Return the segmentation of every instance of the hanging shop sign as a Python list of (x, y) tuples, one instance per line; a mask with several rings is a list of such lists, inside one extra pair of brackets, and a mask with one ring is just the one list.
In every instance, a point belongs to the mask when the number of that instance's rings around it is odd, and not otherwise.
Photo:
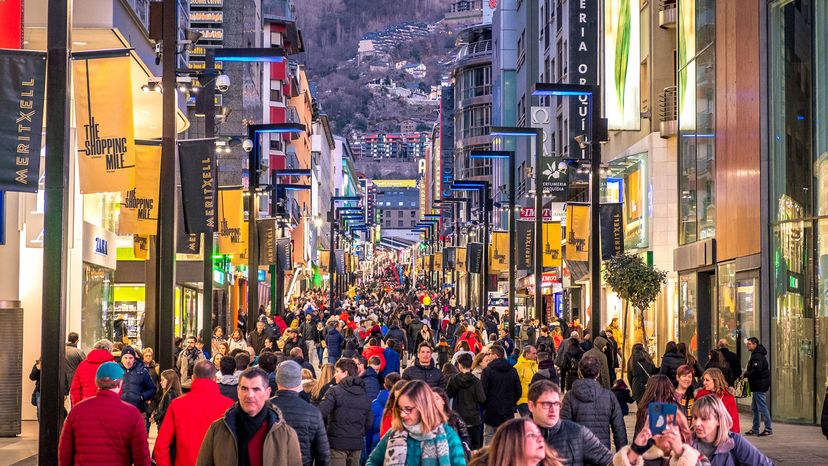
[(10, 50), (0, 50), (0, 108), (5, 109), (0, 114), (0, 191), (37, 192), (40, 161), (44, 107), (46, 64), (46, 54), (41, 52)]
[(334, 259), (336, 270), (334, 271), (338, 274), (342, 274), (345, 273), (345, 254), (344, 250), (337, 249), (333, 251), (335, 255), (335, 261)]
[(529, 222), (517, 222), (517, 229), (516, 233), (517, 239), (517, 251), (516, 266), (517, 270), (525, 271), (529, 271), (533, 270), (534, 262), (534, 224)]
[(277, 253), (277, 239), (276, 235), (277, 221), (274, 217), (256, 220), (259, 257), (259, 263), (262, 265), (269, 265), (276, 264), (278, 260)]
[(554, 157), (543, 157), (541, 161), (541, 184), (544, 198), (550, 198), (554, 202), (566, 202), (569, 197), (569, 186), (568, 171), (566, 163), (562, 159)]
[(588, 205), (578, 204), (567, 204), (566, 237), (566, 257), (567, 261), (589, 261), (589, 223), (590, 213)]
[(190, 0), (189, 4), (191, 7), (195, 6), (204, 7), (218, 7), (223, 6), (223, 0)]
[(293, 270), (293, 258), (292, 243), (290, 238), (281, 238), (277, 240), (276, 248), (277, 254), (277, 262), (276, 264), (279, 269), (284, 272)]
[(599, 212), (601, 239), (601, 250), (602, 260), (606, 260), (624, 252), (624, 234), (623, 203), (609, 203), (600, 205)]
[[(569, 53), (569, 83), (584, 85), (598, 85), (598, 44), (599, 6), (601, 2), (580, 0), (569, 2), (569, 38), (570, 42)], [(574, 138), (578, 136), (590, 135), (590, 127), (591, 109), (589, 96), (584, 95), (571, 98), (569, 107), (570, 111), (569, 120), (569, 154), (560, 154), (566, 158), (581, 159), (591, 158), (586, 145), (583, 149)]]
[(177, 225), (176, 230), (176, 253), (181, 254), (186, 254), (195, 255), (200, 253), (200, 234), (196, 233), (187, 233), (184, 227), (183, 213), (180, 206), (178, 213), (176, 216), (176, 221)]
[(130, 56), (109, 58), (80, 59), (73, 61), (73, 72), (76, 125), (78, 129), (78, 162), (81, 193), (121, 192), (125, 186), (134, 186), (135, 150)]
[(215, 138), (179, 141), (178, 146), (179, 160), (185, 228), (188, 233), (210, 233), (215, 230), (216, 207), (215, 203), (216, 195)]
[(443, 256), (441, 252), (437, 252), (433, 254), (433, 259), (434, 269), (435, 271), (439, 271), (443, 269)]
[(223, 254), (237, 254), (243, 252), (245, 248), (245, 235), (242, 234), (243, 220), (243, 198), (241, 189), (218, 190), (218, 237), (219, 251)]
[(150, 241), (152, 237), (148, 235), (133, 235), (133, 255), (136, 259), (145, 260), (149, 259), (149, 255)]
[(318, 250), (319, 258), (319, 264), (318, 273), (321, 275), (326, 275), (330, 273), (330, 250)]
[[(534, 207), (521, 207), (520, 212), (519, 220), (524, 221), (534, 221), (535, 217), (535, 211)], [(553, 211), (551, 208), (543, 208), (542, 212), (543, 218), (543, 222), (550, 222), (554, 220)]]
[(189, 19), (191, 23), (223, 23), (223, 11), (189, 11)]
[(562, 231), (560, 222), (543, 223), (543, 233), (544, 231), (543, 244), (544, 251), (543, 258), (543, 267), (560, 267), (562, 264), (562, 253), (561, 249), (562, 239)]
[(490, 273), (498, 274), (502, 272), (508, 272), (509, 268), (508, 267), (509, 237), (508, 232), (502, 231), (497, 231), (492, 233), (489, 255), (489, 261)]
[(202, 34), (202, 40), (223, 40), (223, 29), (215, 28), (190, 28), (194, 31)]
[(160, 177), (161, 145), (137, 145), (135, 153), (135, 183), (132, 189), (122, 192), (119, 218), (118, 233), (122, 235), (134, 234), (147, 235), (155, 235), (157, 231)]
[(84, 262), (113, 270), (115, 270), (117, 265), (116, 250), (116, 242), (117, 236), (113, 232), (106, 230), (88, 222), (83, 222), (83, 244), (82, 257)]
[(446, 247), (443, 251), (444, 260), (443, 263), (443, 269), (449, 271), (455, 270), (457, 262), (457, 247)]
[(482, 269), (482, 261), (483, 247), (482, 243), (468, 243), (467, 250), (467, 270), (471, 273), (480, 273)]
[(462, 273), (466, 273), (468, 269), (467, 268), (467, 263), (466, 259), (467, 253), (467, 247), (456, 247), (456, 267), (458, 272)]

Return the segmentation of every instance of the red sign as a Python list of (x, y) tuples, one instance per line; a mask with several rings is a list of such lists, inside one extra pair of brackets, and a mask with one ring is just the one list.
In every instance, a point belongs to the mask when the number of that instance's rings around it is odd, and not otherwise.
[(22, 4), (22, 0), (0, 0), (0, 48), (14, 49), (18, 49), (22, 48), (23, 27)]
[[(535, 207), (522, 207), (520, 211), (520, 220), (535, 221)], [(547, 222), (551, 222), (553, 219), (552, 212), (552, 208), (543, 208), (543, 221)]]

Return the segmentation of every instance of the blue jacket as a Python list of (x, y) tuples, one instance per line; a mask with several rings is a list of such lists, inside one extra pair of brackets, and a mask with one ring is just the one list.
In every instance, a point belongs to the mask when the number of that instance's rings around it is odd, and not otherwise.
[[(742, 465), (761, 466), (774, 466), (774, 462), (761, 452), (741, 435), (737, 434), (731, 432), (727, 441), (717, 447), (712, 458), (709, 458), (711, 466), (738, 466)], [(692, 443), (693, 448), (697, 447), (695, 438)]]
[(376, 447), (380, 440), (380, 433), (383, 414), (389, 395), (389, 391), (384, 389), (379, 392), (379, 393), (376, 399), (372, 401), (373, 420), (373, 424), (372, 428), (366, 436), (366, 451), (371, 452)]
[(381, 380), (384, 381), (386, 375), (392, 372), (397, 372), (399, 375), (401, 372), (401, 366), (400, 357), (396, 350), (389, 348), (385, 348), (384, 353), (385, 363), (385, 367), (381, 374)]
[(156, 392), (156, 387), (142, 361), (136, 359), (132, 367), (128, 369), (121, 365), (125, 372), (122, 381), (121, 396), (121, 400), (135, 407), (143, 414), (147, 408), (147, 401), (152, 400)]
[(381, 387), (379, 382), (378, 375), (372, 367), (367, 367), (365, 371), (361, 377), (364, 381), (366, 394), (368, 395), (369, 399), (373, 401), (378, 395), (380, 391)]
[[(462, 443), (456, 431), (447, 424), (443, 424), (448, 438), (450, 462), (451, 466), (466, 466), (465, 454)], [(379, 442), (368, 458), (366, 466), (383, 466), (385, 454), (390, 436), (395, 432), (391, 429)], [(409, 436), (407, 440), (406, 466), (419, 466), (421, 462), (422, 451), (420, 441), (416, 440)]]
[(325, 340), (328, 352), (329, 357), (337, 359), (341, 358), (342, 352), (342, 346), (344, 342), (344, 338), (340, 332), (334, 328), (331, 328), (326, 335)]

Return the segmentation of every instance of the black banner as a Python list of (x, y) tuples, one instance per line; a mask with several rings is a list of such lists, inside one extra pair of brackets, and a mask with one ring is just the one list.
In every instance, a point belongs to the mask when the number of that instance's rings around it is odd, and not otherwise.
[(277, 222), (275, 218), (269, 218), (265, 219), (260, 219), (256, 221), (258, 242), (259, 260), (259, 265), (271, 265), (276, 264), (278, 260), (277, 255), (277, 238), (276, 234)]
[[(601, 1), (569, 1), (569, 4), (569, 76), (569, 83), (585, 85), (598, 85), (599, 6)], [(569, 154), (561, 154), (573, 159), (589, 159), (590, 155), (586, 145), (582, 148), (574, 138), (578, 136), (587, 136), (591, 141), (596, 135), (590, 135), (590, 124), (591, 112), (589, 96), (570, 97), (569, 138)]]
[(624, 252), (624, 235), (623, 212), (623, 203), (609, 203), (607, 204), (601, 204), (599, 212), (601, 239), (601, 250), (602, 260), (606, 260)]
[(517, 226), (517, 253), (516, 264), (517, 270), (528, 271), (534, 270), (534, 222), (516, 222)]
[(281, 238), (277, 240), (277, 267), (282, 271), (291, 271), (293, 267), (292, 243), (290, 238)]
[(201, 237), (199, 233), (189, 233), (185, 232), (183, 216), (180, 208), (176, 218), (177, 225), (176, 232), (176, 253), (181, 254), (199, 254)]
[(482, 243), (468, 243), (467, 248), (467, 268), (468, 272), (473, 273), (480, 273), (482, 269), (482, 261), (483, 247)]
[(457, 259), (456, 254), (456, 247), (447, 247), (443, 249), (443, 259), (442, 263), (443, 267), (443, 270), (453, 271), (456, 267), (456, 263)]
[(215, 139), (197, 139), (178, 141), (178, 147), (182, 194), (182, 203), (184, 211), (184, 225), (187, 233), (208, 233), (214, 231), (216, 222), (216, 196)]
[(545, 199), (549, 198), (554, 202), (567, 202), (569, 197), (569, 183), (567, 166), (563, 159), (551, 157), (543, 157), (541, 163), (541, 183), (543, 191), (543, 195)]
[(345, 255), (344, 250), (338, 249), (334, 251), (335, 257), (335, 264), (336, 270), (334, 271), (338, 274), (345, 274)]
[(46, 53), (17, 50), (0, 50), (0, 108), (4, 109), (0, 114), (0, 191), (37, 192), (39, 177), (45, 91)]

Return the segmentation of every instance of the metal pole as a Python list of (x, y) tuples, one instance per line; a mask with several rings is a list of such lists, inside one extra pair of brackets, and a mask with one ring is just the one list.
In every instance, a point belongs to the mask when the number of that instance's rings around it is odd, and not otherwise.
[(543, 151), (543, 129), (537, 128), (535, 138), (535, 160), (534, 169), (535, 191), (535, 221), (534, 256), (535, 296), (535, 318), (539, 319), (542, 324), (546, 322), (544, 311), (542, 291), (543, 255), (543, 195), (541, 183), (541, 171)]
[(43, 466), (57, 464), (59, 438), (63, 423), (64, 383), (66, 372), (64, 337), (66, 333), (66, 275), (68, 236), (68, 203), (69, 165), (71, 158), (70, 137), (71, 133), (69, 108), (71, 75), (69, 48), (71, 41), (72, 3), (66, 0), (54, 1), (49, 0), (48, 4), (46, 118), (47, 130), (46, 137), (44, 238), (42, 290), (41, 351), (41, 417), (39, 427), (38, 447), (39, 451), (38, 463)]
[(509, 309), (506, 322), (509, 328), (510, 335), (514, 340), (515, 334), (514, 324), (516, 304), (515, 300), (516, 274), (517, 237), (516, 232), (515, 194), (516, 172), (515, 174), (516, 159), (516, 154), (512, 153), (508, 161), (510, 177), (508, 194), (509, 208), (509, 261), (508, 282), (509, 286), (508, 295), (508, 301)]
[[(275, 267), (276, 274), (275, 287), (275, 296), (276, 302), (271, 307), (275, 307), (276, 315), (280, 315), (284, 316), (284, 293), (285, 295), (284, 286), (284, 271), (278, 262)], [(284, 226), (280, 230), (280, 238), (284, 238), (285, 234)], [(290, 250), (292, 254), (292, 244)], [(292, 264), (292, 257), (291, 262)]]
[[(202, 323), (202, 339), (205, 345), (209, 345), (212, 339), (213, 319), (213, 253), (214, 243), (213, 230), (203, 233), (203, 280), (202, 313), (201, 317)], [(214, 49), (206, 48), (205, 67), (206, 79), (202, 87), (207, 105), (205, 112), (205, 138), (215, 138), (215, 72)], [(211, 153), (211, 168), (214, 178), (214, 183), (217, 183), (216, 174), (216, 155)]]
[(164, 12), (162, 26), (162, 88), (168, 90), (162, 94), (163, 109), (162, 156), (160, 170), (159, 215), (157, 240), (156, 283), (155, 309), (157, 314), (158, 335), (156, 352), (159, 364), (162, 370), (174, 367), (173, 356), (173, 317), (176, 270), (175, 244), (176, 238), (176, 193), (175, 166), (177, 158), (176, 137), (176, 75), (178, 24), (178, 5), (176, 0), (164, 0)]
[[(467, 306), (466, 310), (471, 312), (472, 304), (471, 292), (472, 280), (472, 276), (467, 260), (466, 274), (466, 300)], [(471, 202), (465, 202), (466, 212), (466, 223), (468, 226), (471, 219)], [(465, 234), (466, 240), (466, 256), (468, 260), (469, 257), (469, 236)]]
[(480, 193), (482, 197), (483, 231), (483, 252), (481, 276), (482, 280), (480, 293), (481, 297), (481, 315), (485, 315), (488, 308), (489, 259), (489, 217), (490, 197), (488, 181), (485, 188), (480, 189)]
[(591, 168), (590, 199), (590, 218), (591, 228), (590, 232), (591, 298), (592, 315), (590, 327), (592, 331), (593, 339), (598, 335), (601, 329), (601, 263), (600, 240), (600, 218), (599, 214), (600, 204), (600, 182), (601, 148), (600, 140), (603, 140), (602, 120), (600, 116), (601, 108), (600, 91), (597, 85), (591, 99), (592, 127), (592, 138), (591, 147), (592, 151)]
[(248, 127), (248, 138), (253, 141), (253, 147), (249, 154), (249, 179), (248, 214), (248, 314), (253, 313), (258, 316), (259, 301), (258, 296), (258, 250), (256, 242), (256, 222), (258, 210), (258, 206), (256, 194), (259, 181), (259, 155), (260, 145), (259, 136), (254, 124)]
[(329, 308), (332, 313), (334, 310), (334, 287), (335, 245), (335, 201), (332, 195), (329, 215), (330, 237), (329, 268)]

